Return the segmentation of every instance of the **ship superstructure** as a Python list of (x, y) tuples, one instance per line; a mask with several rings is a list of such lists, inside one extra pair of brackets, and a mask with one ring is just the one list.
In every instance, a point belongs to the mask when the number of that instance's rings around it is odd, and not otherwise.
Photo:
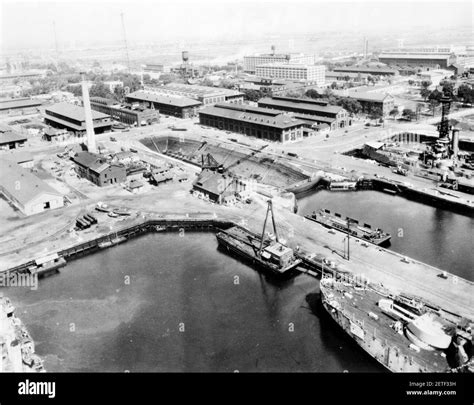
[(415, 298), (404, 295), (381, 294), (377, 288), (369, 283), (360, 283), (345, 279), (339, 279), (326, 274), (321, 280), (320, 287), (322, 304), (331, 318), (369, 354), (386, 368), (393, 372), (474, 372), (474, 363), (472, 357), (472, 321), (443, 311)]

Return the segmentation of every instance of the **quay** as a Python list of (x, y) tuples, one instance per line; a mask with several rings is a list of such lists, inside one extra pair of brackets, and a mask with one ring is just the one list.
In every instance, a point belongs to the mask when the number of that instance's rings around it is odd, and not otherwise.
[[(314, 258), (324, 258), (335, 266), (342, 272), (347, 272), (357, 277), (363, 277), (373, 283), (381, 284), (395, 293), (402, 292), (420, 297), (450, 312), (469, 318), (474, 320), (474, 283), (450, 273), (375, 245), (368, 244), (356, 238), (351, 238), (349, 261), (345, 249), (346, 234), (328, 229), (321, 225), (286, 210), (275, 207), (275, 214), (278, 219), (278, 232), (295, 251), (314, 276), (319, 270)], [(160, 212), (160, 208), (149, 205), (147, 213), (140, 209), (143, 205), (143, 199), (131, 199), (126, 203), (130, 209), (135, 210), (135, 214), (123, 221), (118, 221), (112, 226), (102, 228), (98, 225), (89, 233), (74, 236), (66, 231), (61, 237), (55, 236), (53, 245), (50, 240), (45, 240), (35, 245), (0, 256), (0, 271), (23, 271), (40, 255), (56, 253), (67, 261), (99, 249), (99, 243), (115, 238), (129, 238), (150, 232), (173, 231), (182, 231), (191, 237), (195, 237), (191, 231), (213, 231), (238, 225), (254, 233), (259, 233), (265, 217), (264, 204), (255, 203), (241, 207), (213, 206), (213, 212), (203, 211), (191, 212), (190, 207), (200, 206), (209, 209), (209, 205), (190, 195), (183, 195), (174, 205), (174, 211)], [(56, 219), (45, 217), (46, 223)], [(22, 257), (25, 261), (19, 262), (18, 257)]]

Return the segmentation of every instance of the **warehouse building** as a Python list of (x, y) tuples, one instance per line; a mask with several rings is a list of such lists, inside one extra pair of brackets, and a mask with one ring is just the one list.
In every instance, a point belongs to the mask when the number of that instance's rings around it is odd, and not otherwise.
[(260, 99), (258, 102), (258, 107), (267, 108), (283, 111), (316, 116), (320, 117), (329, 118), (335, 120), (337, 128), (341, 128), (350, 125), (351, 121), (347, 112), (343, 107), (330, 105), (324, 101), (304, 99), (289, 97), (274, 96)]
[(90, 102), (92, 110), (100, 112), (109, 115), (115, 120), (122, 122), (129, 125), (136, 126), (148, 125), (156, 123), (159, 123), (159, 112), (158, 110), (142, 107), (132, 109), (131, 106), (126, 106), (118, 104), (113, 100), (100, 97), (91, 97)]
[(196, 100), (190, 98), (168, 94), (161, 94), (154, 91), (146, 90), (139, 90), (126, 96), (126, 101), (133, 104), (137, 103), (147, 108), (153, 108), (160, 111), (161, 114), (183, 118), (189, 118), (197, 116), (197, 112), (202, 103)]
[(302, 139), (303, 135), (304, 122), (282, 112), (256, 107), (243, 106), (227, 103), (208, 107), (199, 112), (200, 124), (247, 135), (276, 142), (287, 142), (296, 141)]
[(16, 149), (19, 147), (24, 146), (27, 140), (26, 136), (19, 133), (12, 128), (6, 125), (0, 123), (0, 150)]
[[(66, 129), (78, 135), (82, 135), (86, 133), (85, 111), (83, 107), (72, 104), (66, 102), (62, 102), (45, 108), (45, 113), (44, 117), (45, 123), (55, 128)], [(112, 124), (112, 120), (110, 116), (96, 111), (92, 111), (92, 117), (95, 134), (106, 132), (111, 130)]]
[(201, 102), (203, 106), (217, 104), (215, 103), (230, 102), (240, 104), (242, 104), (244, 100), (244, 94), (236, 90), (197, 85), (192, 85), (177, 83), (170, 83), (163, 86), (146, 88), (147, 90), (161, 94), (168, 94), (191, 98)]
[(19, 115), (28, 114), (39, 113), (39, 108), (42, 104), (42, 100), (35, 100), (28, 98), (17, 98), (15, 99), (8, 99), (0, 101), (0, 114), (8, 114), (12, 115), (15, 114)]
[(456, 56), (449, 47), (441, 48), (435, 47), (433, 48), (402, 48), (394, 50), (388, 50), (381, 53), (378, 57), (379, 61), (386, 64), (391, 65), (436, 68), (446, 68), (456, 63)]
[(359, 74), (357, 73), (375, 76), (397, 76), (400, 72), (397, 70), (392, 68), (379, 66), (370, 67), (364, 66), (348, 66), (346, 67), (337, 67), (333, 69), (333, 72), (340, 73), (352, 73)]
[(108, 163), (105, 158), (99, 155), (88, 152), (80, 152), (70, 159), (76, 164), (75, 169), (79, 176), (88, 180), (101, 187), (113, 184), (122, 183), (126, 181), (126, 168), (122, 165)]
[(63, 207), (64, 203), (63, 195), (37, 177), (27, 169), (24, 168), (12, 161), (7, 159), (0, 159), (0, 193), (4, 195), (6, 199), (24, 214), (29, 215), (40, 213), (47, 210)]
[(387, 116), (393, 109), (395, 105), (395, 101), (394, 97), (389, 94), (385, 93), (368, 92), (358, 91), (351, 91), (344, 93), (347, 97), (357, 100), (361, 104), (363, 112), (368, 114), (377, 109), (381, 109), (383, 116)]
[(300, 53), (299, 54), (291, 53), (279, 54), (275, 53), (274, 47), (272, 47), (272, 52), (267, 54), (261, 54), (246, 56), (244, 56), (244, 72), (249, 73), (255, 73), (257, 66), (274, 63), (296, 64), (300, 64), (313, 65), (315, 61), (314, 55), (307, 55)]
[(232, 203), (236, 201), (236, 196), (246, 189), (245, 183), (237, 178), (231, 175), (214, 171), (205, 168), (200, 174), (193, 184), (193, 191), (199, 193), (217, 204)]
[(303, 81), (309, 84), (314, 84), (318, 86), (323, 86), (325, 83), (325, 66), (321, 65), (311, 65), (287, 63), (273, 63), (269, 64), (258, 65), (256, 68), (256, 75), (262, 77), (268, 78), (285, 79), (293, 81)]

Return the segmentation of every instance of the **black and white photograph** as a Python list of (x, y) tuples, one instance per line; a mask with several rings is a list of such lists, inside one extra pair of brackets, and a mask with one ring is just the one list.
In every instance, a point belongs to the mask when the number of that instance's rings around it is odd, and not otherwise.
[(408, 378), (397, 386), (400, 402), (432, 399), (459, 400), (474, 369), (473, 346), (474, 306), (474, 30), (472, 1), (211, 0), (187, 1), (116, 0), (2, 0), (0, 7), (0, 386), (13, 390), (17, 399), (55, 399), (65, 375), (61, 396), (68, 399), (66, 385), (76, 377), (94, 380), (161, 375), (250, 374), (258, 376), (286, 374), (293, 385), (295, 374), (335, 384), (339, 378)]

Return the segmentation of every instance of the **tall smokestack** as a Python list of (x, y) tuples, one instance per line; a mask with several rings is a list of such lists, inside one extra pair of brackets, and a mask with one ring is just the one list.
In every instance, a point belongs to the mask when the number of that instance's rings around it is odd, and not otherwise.
[(96, 153), (97, 151), (96, 147), (95, 136), (92, 117), (92, 113), (90, 103), (88, 87), (85, 78), (84, 72), (81, 72), (82, 88), (83, 103), (85, 114), (88, 151), (92, 153)]

